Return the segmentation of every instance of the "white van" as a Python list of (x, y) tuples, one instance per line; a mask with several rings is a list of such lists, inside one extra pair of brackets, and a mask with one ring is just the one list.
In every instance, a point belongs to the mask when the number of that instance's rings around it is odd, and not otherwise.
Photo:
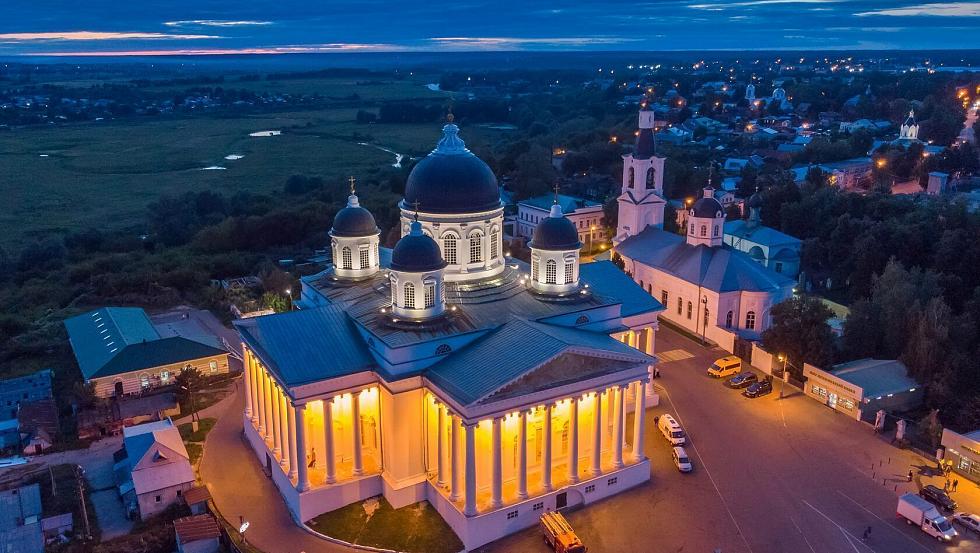
[(667, 441), (673, 445), (682, 445), (686, 443), (686, 435), (684, 431), (674, 418), (669, 414), (664, 414), (659, 417), (657, 423), (659, 429)]

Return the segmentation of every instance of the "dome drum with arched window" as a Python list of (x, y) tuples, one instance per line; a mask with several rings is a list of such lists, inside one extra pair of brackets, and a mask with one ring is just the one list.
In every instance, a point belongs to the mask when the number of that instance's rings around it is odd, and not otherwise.
[(531, 249), (531, 290), (539, 294), (556, 295), (566, 295), (579, 292), (579, 256), (581, 245), (574, 223), (563, 215), (560, 205), (556, 202), (552, 207), (549, 216), (537, 225), (529, 245)]
[(332, 227), (329, 232), (334, 263), (334, 276), (345, 279), (354, 279), (368, 277), (376, 273), (379, 268), (379, 240), (380, 232), (373, 216), (368, 210), (360, 206), (352, 187), (347, 205), (336, 214)]
[(424, 232), (436, 241), (447, 264), (444, 274), (447, 281), (469, 281), (482, 279), (500, 274), (505, 266), (502, 237), (503, 211), (496, 178), (489, 166), (468, 150), (458, 135), (459, 128), (450, 122), (443, 129), (443, 135), (435, 149), (418, 163), (409, 175), (404, 199), (400, 205), (403, 236), (408, 234), (410, 222), (417, 217)]
[(424, 234), (420, 223), (416, 221), (411, 224), (409, 234), (401, 238), (392, 251), (389, 279), (391, 290), (391, 313), (393, 317), (414, 320), (432, 319), (444, 313), (445, 309), (445, 294), (443, 278), (443, 271), (446, 266), (438, 245), (432, 238)]
[(694, 246), (703, 245), (710, 247), (722, 246), (723, 241), (725, 214), (724, 209), (719, 201), (714, 196), (714, 188), (708, 187), (703, 190), (703, 197), (697, 200), (689, 210), (687, 238), (687, 243)]

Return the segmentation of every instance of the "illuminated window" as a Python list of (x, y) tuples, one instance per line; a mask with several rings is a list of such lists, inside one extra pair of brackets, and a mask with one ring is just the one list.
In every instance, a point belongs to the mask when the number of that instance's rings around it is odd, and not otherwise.
[(139, 375), (140, 382), (140, 386), (145, 389), (150, 387), (150, 381), (149, 376), (147, 373), (143, 373)]
[(165, 383), (169, 382), (171, 375), (170, 371), (165, 370), (160, 372), (160, 378), (161, 382)]
[(745, 325), (746, 329), (750, 330), (754, 330), (756, 321), (756, 315), (754, 311), (749, 311), (746, 315), (746, 320)]
[(444, 256), (446, 263), (453, 265), (457, 264), (457, 244), (458, 238), (455, 234), (449, 233), (443, 237), (443, 244)]
[(531, 270), (531, 277), (532, 281), (537, 281), (539, 273), (539, 259), (532, 259)]
[(368, 249), (361, 249), (359, 252), (360, 260), (359, 258), (360, 264), (360, 268), (363, 269), (368, 268), (370, 264), (369, 260), (370, 258), (370, 253)]
[(425, 292), (424, 296), (425, 308), (430, 308), (434, 306), (435, 298), (435, 283), (426, 283), (425, 286)]
[(548, 260), (546, 263), (546, 284), (556, 284), (557, 280), (556, 269), (556, 262), (553, 260)]
[(499, 233), (495, 228), (490, 235), (490, 259), (496, 259), (498, 256), (498, 251)]
[(570, 284), (573, 282), (574, 264), (572, 261), (566, 261), (564, 269), (565, 271), (564, 276), (564, 280), (565, 284)]
[(342, 250), (342, 269), (352, 269), (352, 253), (350, 248), (345, 246)]
[(469, 246), (469, 262), (474, 263), (483, 262), (482, 253), (482, 241), (483, 235), (479, 232), (475, 232), (470, 235)]
[(404, 300), (403, 304), (405, 308), (414, 309), (415, 307), (415, 288), (413, 283), (407, 282), (404, 286)]

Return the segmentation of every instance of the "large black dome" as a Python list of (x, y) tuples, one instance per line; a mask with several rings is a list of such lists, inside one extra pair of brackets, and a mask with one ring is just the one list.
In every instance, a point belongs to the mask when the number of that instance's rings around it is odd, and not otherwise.
[(557, 204), (553, 207), (549, 217), (543, 219), (535, 228), (532, 239), (529, 244), (531, 248), (550, 251), (563, 251), (580, 249), (581, 245), (575, 225), (572, 221), (563, 216), (560, 208)]
[(497, 179), (488, 165), (467, 149), (458, 135), (458, 127), (450, 122), (443, 129), (444, 134), (436, 149), (420, 161), (412, 170), (407, 180), (403, 207), (412, 208), (417, 202), (420, 211), (431, 213), (473, 213), (492, 210), (501, 207)]
[(376, 235), (380, 232), (373, 216), (367, 209), (360, 207), (356, 195), (352, 194), (349, 198), (347, 207), (340, 210), (335, 216), (330, 234), (334, 236), (345, 237), (366, 237)]
[(396, 244), (392, 252), (390, 269), (394, 271), (411, 272), (415, 273), (439, 270), (445, 267), (446, 263), (443, 259), (438, 244), (430, 237), (422, 233), (420, 224), (416, 221), (412, 223), (410, 233), (402, 237)]

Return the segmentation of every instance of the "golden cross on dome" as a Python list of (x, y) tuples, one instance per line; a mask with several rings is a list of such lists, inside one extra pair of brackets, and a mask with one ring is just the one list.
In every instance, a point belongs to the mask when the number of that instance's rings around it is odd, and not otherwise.
[(355, 195), (355, 184), (356, 180), (354, 176), (352, 174), (349, 178), (350, 190), (351, 195)]

